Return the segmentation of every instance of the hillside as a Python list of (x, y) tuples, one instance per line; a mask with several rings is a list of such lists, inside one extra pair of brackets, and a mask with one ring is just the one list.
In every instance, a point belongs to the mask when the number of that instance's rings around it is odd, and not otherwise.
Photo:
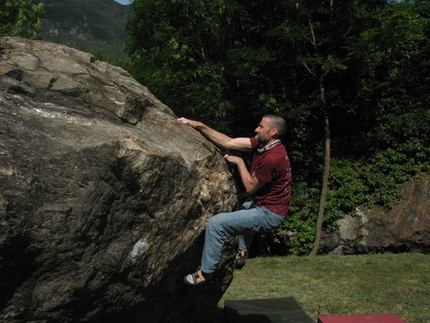
[(125, 31), (125, 23), (130, 10), (130, 6), (124, 6), (112, 0), (41, 0), (43, 1), (34, 0), (35, 3), (43, 2), (45, 5), (45, 15), (41, 22), (41, 31), (40, 35), (42, 39), (50, 42), (62, 44), (87, 52), (93, 52), (97, 50), (101, 50), (106, 53), (111, 54), (118, 55), (122, 54), (122, 45), (127, 35)]

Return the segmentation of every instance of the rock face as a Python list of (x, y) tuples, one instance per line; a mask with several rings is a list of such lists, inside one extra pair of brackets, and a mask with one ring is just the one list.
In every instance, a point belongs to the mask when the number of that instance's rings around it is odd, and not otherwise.
[(415, 251), (430, 252), (430, 175), (423, 174), (421, 177), (410, 181), (402, 185), (404, 200), (390, 210), (379, 207), (368, 209), (360, 208), (358, 217), (351, 217), (345, 218), (339, 221), (340, 229), (338, 232), (325, 236), (322, 242), (321, 251), (337, 254), (351, 254), (388, 251), (395, 252)]
[(191, 288), (184, 285), (181, 278), (197, 268), (200, 260), (205, 224), (212, 215), (234, 209), (237, 203), (236, 187), (227, 166), (216, 148), (191, 128), (178, 122), (172, 111), (121, 69), (96, 60), (91, 55), (63, 46), (44, 42), (5, 37), (0, 40), (0, 322), (203, 322), (209, 317), (207, 310), (214, 308), (231, 281), (232, 275), (228, 265), (233, 255), (233, 241), (229, 242), (213, 284)]

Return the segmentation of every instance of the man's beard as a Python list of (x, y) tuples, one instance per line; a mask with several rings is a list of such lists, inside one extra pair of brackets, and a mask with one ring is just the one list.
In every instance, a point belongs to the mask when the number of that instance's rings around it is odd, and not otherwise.
[(263, 139), (258, 133), (255, 137), (256, 140), (259, 144), (260, 148), (265, 146), (268, 142), (268, 139), (267, 141), (264, 137)]

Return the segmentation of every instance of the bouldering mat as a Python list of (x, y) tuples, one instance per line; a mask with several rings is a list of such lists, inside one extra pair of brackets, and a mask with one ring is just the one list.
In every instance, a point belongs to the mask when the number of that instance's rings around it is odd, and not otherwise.
[(265, 299), (241, 300), (225, 300), (224, 305), (225, 318), (227, 323), (308, 323), (315, 323), (315, 321), (303, 310), (294, 297), (287, 297), (283, 298)]

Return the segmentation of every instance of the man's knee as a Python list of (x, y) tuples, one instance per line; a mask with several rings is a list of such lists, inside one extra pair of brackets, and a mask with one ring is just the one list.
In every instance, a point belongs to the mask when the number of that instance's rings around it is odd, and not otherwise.
[(206, 227), (207, 230), (211, 230), (215, 229), (219, 227), (219, 222), (217, 218), (217, 215), (214, 216), (208, 220)]
[(213, 217), (209, 219), (206, 225), (207, 230), (208, 229), (212, 227), (213, 227), (215, 222), (214, 217)]
[(218, 214), (209, 219), (206, 226), (206, 230), (209, 231), (216, 231), (218, 232), (223, 231), (223, 224), (225, 223), (226, 219), (225, 217), (226, 213), (222, 213)]

